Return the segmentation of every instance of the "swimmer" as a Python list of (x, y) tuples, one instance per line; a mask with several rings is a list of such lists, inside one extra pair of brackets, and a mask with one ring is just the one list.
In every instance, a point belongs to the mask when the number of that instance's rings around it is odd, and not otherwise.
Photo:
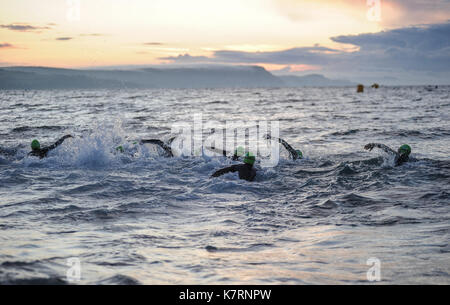
[(49, 146), (41, 148), (40, 143), (37, 139), (33, 140), (31, 144), (32, 151), (27, 155), (31, 156), (35, 156), (40, 158), (41, 159), (45, 157), (47, 157), (47, 155), (50, 151), (54, 149), (63, 143), (65, 139), (69, 138), (73, 138), (72, 137), (71, 135), (66, 135), (57, 141), (53, 144)]
[(242, 179), (249, 181), (253, 181), (254, 180), (256, 175), (256, 171), (254, 167), (253, 166), (255, 162), (255, 158), (251, 153), (247, 153), (244, 158), (243, 162), (245, 162), (243, 164), (239, 164), (233, 165), (229, 167), (221, 169), (213, 173), (211, 177), (218, 177), (227, 173), (234, 172), (238, 172), (239, 174), (239, 178)]
[(280, 138), (272, 137), (271, 136), (267, 134), (266, 137), (266, 139), (278, 139), (279, 143), (283, 145), (285, 149), (289, 152), (290, 156), (293, 160), (302, 159), (303, 159), (303, 154), (300, 150), (296, 150), (284, 140)]
[(387, 146), (383, 144), (375, 143), (370, 143), (366, 145), (365, 144), (364, 149), (371, 151), (372, 149), (376, 147), (381, 149), (387, 153), (390, 154), (395, 155), (395, 166), (399, 166), (403, 164), (404, 163), (409, 161), (409, 156), (411, 152), (411, 148), (409, 145), (405, 144), (399, 147), (397, 152)]
[(141, 144), (153, 144), (157, 145), (163, 149), (164, 151), (164, 156), (167, 157), (172, 157), (174, 156), (172, 151), (171, 146), (172, 143), (176, 137), (173, 137), (169, 139), (167, 143), (165, 143), (162, 141), (158, 139), (141, 140), (140, 143)]

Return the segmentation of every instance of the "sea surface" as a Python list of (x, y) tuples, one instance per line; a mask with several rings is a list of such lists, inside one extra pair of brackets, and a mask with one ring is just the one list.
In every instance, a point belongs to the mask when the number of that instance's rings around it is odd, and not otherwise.
[[(291, 88), (261, 89), (0, 91), (0, 284), (348, 284), (450, 284), (450, 87), (383, 87), (356, 94), (356, 88)], [(214, 170), (236, 163), (224, 157), (194, 156), (162, 157), (160, 149), (151, 145), (135, 145), (134, 140), (154, 138), (169, 140), (174, 122), (192, 122), (194, 114), (202, 114), (203, 121), (279, 121), (280, 137), (304, 153), (304, 160), (289, 160), (287, 151), (281, 149), (281, 159), (275, 167), (264, 168), (257, 162), (257, 176), (254, 182), (239, 180), (234, 173), (211, 179)], [(412, 147), (411, 161), (399, 167), (394, 167), (393, 158), (380, 150), (366, 151), (362, 148), (369, 142), (383, 143), (395, 149), (405, 142)], [(39, 139), (43, 146), (51, 144), (65, 134), (74, 135), (43, 159), (27, 156), (32, 139)], [(117, 153), (116, 145), (124, 145), (125, 153)]]

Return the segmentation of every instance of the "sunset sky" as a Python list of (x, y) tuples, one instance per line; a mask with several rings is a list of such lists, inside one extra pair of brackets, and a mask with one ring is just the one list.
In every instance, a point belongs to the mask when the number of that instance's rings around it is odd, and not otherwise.
[[(62, 67), (81, 67), (127, 65), (182, 64), (206, 63), (227, 64), (258, 64), (272, 71), (300, 72), (325, 70), (330, 62), (348, 62), (348, 54), (358, 54), (358, 61), (363, 54), (359, 54), (369, 45), (375, 45), (372, 51), (384, 48), (379, 44), (410, 35), (412, 30), (426, 31), (422, 35), (429, 37), (428, 31), (442, 35), (436, 39), (445, 41), (437, 45), (446, 52), (433, 55), (448, 62), (450, 1), (446, 0), (302, 0), (133, 0), (13, 0), (0, 2), (0, 66), (23, 65)], [(408, 53), (409, 41), (397, 42), (393, 45)], [(375, 37), (376, 43), (366, 41)], [(407, 31), (405, 35), (397, 31)]]

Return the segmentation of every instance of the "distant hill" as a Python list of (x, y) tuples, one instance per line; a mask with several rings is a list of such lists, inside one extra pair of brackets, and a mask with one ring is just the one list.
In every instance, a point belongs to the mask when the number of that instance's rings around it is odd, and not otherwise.
[(123, 87), (125, 83), (115, 80), (110, 80), (97, 78), (81, 71), (61, 69), (41, 68), (35, 68), (19, 67), (17, 68), (4, 68), (0, 69), (0, 89), (81, 89), (112, 88)]
[(298, 76), (286, 75), (278, 76), (284, 83), (288, 87), (318, 87), (333, 86), (337, 87), (344, 86), (353, 86), (357, 84), (349, 81), (343, 80), (337, 80), (329, 79), (319, 74), (310, 74), (303, 76)]
[(10, 67), (0, 68), (0, 89), (89, 89), (140, 88), (230, 88), (237, 87), (244, 88), (267, 87), (292, 87), (315, 86), (351, 86), (355, 84), (347, 81), (333, 80), (317, 74), (302, 76), (276, 76), (258, 66), (212, 66), (211, 67), (167, 68), (163, 69), (157, 68), (121, 69), (65, 69), (42, 67)]
[(40, 67), (14, 67), (0, 68), (0, 89), (60, 89), (103, 88), (213, 88), (236, 87), (280, 87), (284, 85), (282, 81), (261, 67), (254, 66), (232, 67), (192, 68), (178, 68), (162, 69), (150, 68), (131, 70), (89, 70), (63, 69)]

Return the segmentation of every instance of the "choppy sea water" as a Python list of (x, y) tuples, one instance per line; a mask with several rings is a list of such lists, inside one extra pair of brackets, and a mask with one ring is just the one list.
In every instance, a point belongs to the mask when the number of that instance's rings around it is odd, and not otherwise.
[[(337, 284), (367, 283), (368, 259), (374, 258), (380, 261), (381, 284), (450, 284), (450, 188), (450, 88), (401, 87), (368, 90), (363, 94), (357, 94), (354, 88), (168, 90), (64, 91), (0, 91), (0, 283), (68, 283), (68, 259), (75, 258), (81, 262), (81, 284)], [(204, 120), (279, 121), (281, 137), (304, 153), (305, 159), (293, 161), (282, 150), (280, 163), (274, 168), (259, 168), (255, 183), (239, 180), (235, 173), (210, 180), (213, 171), (234, 162), (220, 157), (160, 157), (156, 148), (148, 145), (140, 147), (132, 154), (119, 154), (112, 148), (119, 143), (146, 138), (170, 139), (173, 122), (190, 121), (195, 113), (201, 113)], [(380, 151), (365, 152), (362, 147), (369, 142), (380, 142), (395, 148), (404, 143), (412, 145), (412, 161), (400, 167), (393, 167), (393, 158)], [(74, 136), (41, 160), (27, 156), (31, 139), (38, 138), (43, 145), (50, 144), (68, 132)]]

